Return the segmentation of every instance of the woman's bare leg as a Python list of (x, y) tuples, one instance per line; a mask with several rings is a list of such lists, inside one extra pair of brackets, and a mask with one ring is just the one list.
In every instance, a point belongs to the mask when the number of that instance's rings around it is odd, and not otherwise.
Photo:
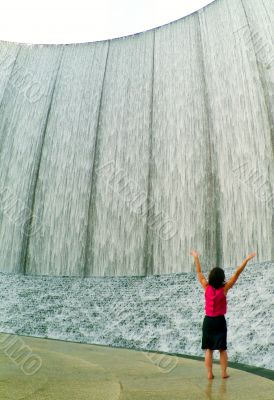
[(219, 351), (220, 353), (220, 364), (222, 372), (222, 378), (227, 378), (230, 376), (227, 373), (226, 368), (227, 370), (228, 362), (227, 351), (225, 350), (220, 349)]
[(206, 348), (205, 359), (205, 363), (208, 373), (208, 379), (213, 379), (214, 377), (212, 370), (212, 360), (213, 350), (207, 349)]

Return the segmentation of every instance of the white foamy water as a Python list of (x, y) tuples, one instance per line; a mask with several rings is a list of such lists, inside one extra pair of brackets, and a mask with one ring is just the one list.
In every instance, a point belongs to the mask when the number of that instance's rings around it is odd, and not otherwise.
[[(204, 292), (194, 273), (182, 273), (158, 276), (136, 277), (73, 278), (69, 277), (38, 277), (4, 274), (0, 274), (0, 331), (41, 337), (130, 348), (146, 349), (202, 356), (201, 343), (202, 322), (204, 315)], [(228, 294), (228, 311), (226, 315), (228, 330), (227, 340), (229, 360), (271, 369), (274, 369), (274, 284), (273, 279), (274, 265), (273, 261), (264, 263), (248, 264), (238, 281)], [(230, 277), (234, 269), (226, 269), (226, 278)], [(214, 358), (218, 358), (218, 352), (214, 352)]]

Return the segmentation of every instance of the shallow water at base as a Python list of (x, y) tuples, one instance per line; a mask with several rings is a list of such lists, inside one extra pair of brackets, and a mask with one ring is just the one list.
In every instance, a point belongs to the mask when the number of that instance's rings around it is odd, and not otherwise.
[[(85, 343), (102, 344), (121, 347), (163, 351), (200, 356), (204, 355), (201, 345), (201, 331), (204, 314), (204, 292), (194, 273), (183, 273), (158, 276), (136, 277), (73, 278), (69, 277), (38, 277), (4, 274), (0, 274), (0, 290), (1, 294), (0, 313), (0, 331), (40, 337), (45, 337)], [(274, 370), (274, 284), (273, 280), (274, 262), (266, 262), (248, 265), (233, 288), (228, 292), (228, 308), (226, 316), (228, 331), (227, 340), (229, 361), (238, 362)], [(227, 280), (234, 270), (230, 269), (225, 271)], [(213, 354), (214, 359), (219, 359), (218, 351)]]

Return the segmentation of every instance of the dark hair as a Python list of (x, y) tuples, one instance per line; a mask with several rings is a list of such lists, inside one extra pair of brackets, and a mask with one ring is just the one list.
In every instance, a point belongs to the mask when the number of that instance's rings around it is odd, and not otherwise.
[(223, 269), (219, 267), (214, 267), (210, 272), (209, 274), (208, 283), (216, 289), (217, 289), (225, 285), (225, 274)]

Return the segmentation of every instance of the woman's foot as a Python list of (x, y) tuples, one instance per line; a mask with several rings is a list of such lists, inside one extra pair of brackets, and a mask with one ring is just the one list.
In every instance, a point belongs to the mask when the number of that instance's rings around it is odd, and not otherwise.
[(230, 375), (226, 374), (225, 374), (221, 376), (223, 377), (221, 378), (225, 379), (230, 377)]
[(213, 373), (212, 372), (208, 372), (208, 379), (213, 379), (214, 377)]

